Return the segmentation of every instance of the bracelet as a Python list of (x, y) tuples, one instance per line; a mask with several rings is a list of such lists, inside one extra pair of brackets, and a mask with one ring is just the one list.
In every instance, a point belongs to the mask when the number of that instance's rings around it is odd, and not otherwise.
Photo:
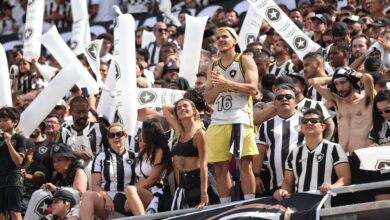
[(206, 198), (204, 197), (208, 197), (207, 193), (206, 195), (201, 195), (201, 197)]

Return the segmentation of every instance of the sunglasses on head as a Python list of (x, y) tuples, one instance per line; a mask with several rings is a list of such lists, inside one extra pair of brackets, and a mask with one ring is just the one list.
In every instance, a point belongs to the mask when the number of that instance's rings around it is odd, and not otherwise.
[(124, 136), (125, 134), (125, 132), (123, 131), (119, 131), (117, 132), (109, 132), (108, 134), (108, 138), (120, 138)]
[(158, 32), (162, 33), (163, 32), (167, 32), (169, 30), (166, 28), (160, 28), (159, 27)]
[(310, 122), (311, 124), (322, 123), (322, 120), (319, 118), (302, 118), (301, 123), (304, 124), (308, 124)]
[(291, 94), (280, 94), (278, 95), (277, 96), (276, 94), (275, 99), (280, 101), (284, 99), (285, 98), (288, 100), (295, 98), (295, 96)]
[(382, 110), (378, 110), (378, 113), (381, 115), (385, 113), (387, 114), (390, 113), (390, 108), (386, 108)]

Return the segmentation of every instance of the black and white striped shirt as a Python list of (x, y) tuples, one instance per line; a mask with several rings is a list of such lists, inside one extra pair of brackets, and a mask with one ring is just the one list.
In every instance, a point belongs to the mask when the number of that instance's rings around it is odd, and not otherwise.
[(64, 16), (64, 18), (63, 19), (53, 20), (48, 21), (52, 24), (57, 26), (57, 28), (62, 28), (66, 27), (71, 26), (72, 23), (66, 19), (71, 15), (71, 6), (70, 2), (66, 1), (63, 1), (63, 3), (59, 4), (55, 1), (54, 0), (50, 0), (45, 3), (45, 14), (46, 16), (50, 16), (54, 14), (55, 13)]
[(80, 131), (73, 128), (73, 126), (69, 124), (62, 127), (60, 134), (60, 138), (59, 142), (61, 142), (70, 145), (74, 151), (86, 151), (94, 153), (99, 153), (109, 146), (107, 136), (107, 129), (101, 124), (92, 122), (88, 122), (84, 129), (80, 130)]
[(118, 192), (124, 192), (124, 188), (128, 185), (134, 184), (135, 180), (135, 154), (129, 151), (125, 151), (122, 155), (120, 155), (110, 149), (104, 151), (99, 153), (94, 160), (92, 166), (92, 174), (101, 174), (101, 186), (112, 198)]
[(322, 114), (325, 120), (331, 117), (331, 116), (328, 110), (321, 102), (306, 98), (303, 98), (297, 105), (296, 107), (302, 114), (309, 109), (312, 108), (319, 110)]
[(148, 46), (147, 49), (149, 53), (149, 62), (148, 62), (150, 66), (154, 66), (159, 62), (160, 58), (160, 47), (157, 46), (155, 42), (151, 42)]
[(270, 185), (270, 189), (274, 189), (281, 185), (283, 181), (284, 167), (286, 159), (290, 152), (301, 144), (303, 140), (303, 135), (300, 131), (300, 121), (301, 117), (296, 113), (290, 117), (286, 119), (277, 116), (263, 123), (260, 128), (259, 137), (259, 143), (267, 146), (267, 157), (269, 161), (268, 168), (270, 172), (271, 178)]
[(311, 190), (317, 190), (319, 186), (325, 183), (333, 183), (338, 179), (332, 179), (332, 175), (334, 177), (335, 172), (334, 167), (342, 163), (348, 163), (348, 159), (344, 151), (339, 144), (328, 141), (324, 139), (315, 149), (309, 150), (307, 146), (303, 145), (299, 147), (292, 150), (287, 159), (285, 167), (286, 167), (286, 170), (293, 172), (295, 181), (295, 192), (301, 192)]
[(272, 74), (276, 76), (277, 77), (291, 73), (295, 72), (293, 68), (294, 66), (291, 60), (287, 60), (281, 65), (280, 66), (276, 64), (276, 62), (271, 63), (269, 67), (269, 74)]

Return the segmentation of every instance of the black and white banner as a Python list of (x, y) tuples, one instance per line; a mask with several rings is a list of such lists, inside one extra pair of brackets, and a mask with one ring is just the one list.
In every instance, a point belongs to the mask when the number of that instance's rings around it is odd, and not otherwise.
[(263, 19), (261, 16), (260, 12), (259, 12), (255, 9), (253, 5), (249, 5), (249, 7), (243, 23), (238, 37), (238, 43), (241, 51), (245, 51), (248, 44), (253, 42), (256, 41), (258, 35), (260, 30)]
[(23, 35), (24, 42), (23, 49), (23, 57), (29, 61), (33, 59), (37, 59), (40, 57), (41, 49), (41, 43), (40, 38), (42, 34), (43, 19), (44, 13), (44, 6), (45, 0), (28, 0), (27, 4), (26, 19), (25, 29)]
[(375, 171), (386, 170), (390, 170), (390, 147), (388, 146), (384, 146), (380, 147), (369, 147), (360, 149), (355, 151), (355, 154), (359, 157), (360, 163), (360, 169), (364, 170)]
[(196, 219), (209, 219), (207, 220), (221, 219), (225, 220), (232, 219), (248, 219), (246, 218), (261, 219), (279, 220), (288, 219), (292, 220), (313, 219), (319, 219), (319, 209), (322, 207), (323, 203), (327, 196), (315, 194), (303, 193), (296, 193), (287, 198), (284, 199), (280, 202), (276, 201), (273, 197), (268, 197), (227, 204), (217, 208), (207, 209), (192, 213), (170, 218), (169, 219), (181, 220)]
[(302, 61), (305, 55), (310, 52), (315, 52), (322, 47), (314, 42), (302, 31), (297, 27), (294, 23), (280, 8), (273, 0), (247, 0), (263, 17), (275, 30), (291, 47)]

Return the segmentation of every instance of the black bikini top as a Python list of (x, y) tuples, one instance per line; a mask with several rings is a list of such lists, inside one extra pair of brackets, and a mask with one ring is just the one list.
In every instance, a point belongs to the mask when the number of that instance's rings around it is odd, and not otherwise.
[(177, 156), (190, 157), (199, 157), (198, 149), (193, 145), (192, 140), (194, 139), (190, 139), (189, 141), (182, 143), (184, 142), (177, 142), (177, 144), (175, 148), (175, 153)]

